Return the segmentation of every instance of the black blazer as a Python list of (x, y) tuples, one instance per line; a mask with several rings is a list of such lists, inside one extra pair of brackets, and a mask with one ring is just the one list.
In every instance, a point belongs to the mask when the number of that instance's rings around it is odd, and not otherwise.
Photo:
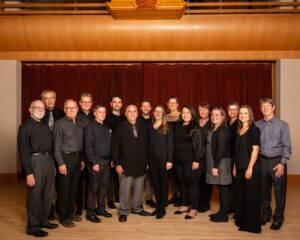
[(217, 130), (212, 133), (211, 141), (212, 149), (212, 154), (214, 161), (214, 168), (218, 168), (218, 167), (220, 163), (223, 158), (230, 158), (231, 155), (230, 150), (230, 131), (227, 126), (223, 125), (217, 129)]
[(135, 177), (141, 176), (145, 174), (147, 170), (148, 158), (148, 140), (147, 129), (141, 125), (141, 124), (138, 120), (135, 125), (137, 130), (137, 138), (134, 137), (133, 132), (132, 125), (128, 120), (121, 122), (113, 134), (112, 141), (112, 159), (115, 165), (121, 165), (123, 169), (126, 176), (130, 176)]

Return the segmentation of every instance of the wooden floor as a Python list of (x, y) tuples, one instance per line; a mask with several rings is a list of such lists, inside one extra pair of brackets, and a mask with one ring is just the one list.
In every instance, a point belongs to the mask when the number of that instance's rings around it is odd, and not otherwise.
[[(113, 218), (109, 219), (102, 218), (101, 224), (96, 224), (89, 222), (84, 219), (82, 223), (76, 223), (76, 228), (68, 229), (61, 226), (57, 229), (48, 231), (50, 235), (45, 239), (91, 240), (99, 239), (104, 240), (165, 240), (177, 240), (218, 239), (222, 240), (241, 239), (256, 239), (273, 240), (300, 239), (300, 184), (292, 184), (288, 186), (288, 195), (284, 226), (278, 231), (273, 231), (269, 229), (270, 223), (263, 227), (261, 234), (254, 234), (238, 231), (231, 216), (228, 223), (213, 223), (208, 220), (208, 214), (216, 211), (218, 207), (216, 201), (212, 201), (212, 211), (202, 214), (198, 214), (196, 218), (192, 220), (184, 220), (182, 215), (174, 215), (174, 207), (168, 207), (166, 218), (157, 221), (154, 217), (143, 217), (130, 214), (126, 223), (119, 223), (118, 218), (117, 211), (109, 211), (113, 213)], [(25, 202), (26, 192), (23, 181), (19, 183), (10, 183), (8, 184), (0, 183), (0, 204), (1, 208), (0, 215), (0, 239), (11, 239), (15, 240), (30, 239), (35, 239), (25, 234), (26, 222)], [(152, 211), (152, 209), (145, 207), (146, 210)]]

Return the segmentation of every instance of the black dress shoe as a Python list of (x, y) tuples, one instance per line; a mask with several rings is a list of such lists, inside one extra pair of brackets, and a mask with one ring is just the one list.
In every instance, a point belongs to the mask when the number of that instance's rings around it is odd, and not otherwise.
[(156, 219), (162, 219), (166, 214), (166, 212), (167, 211), (163, 210), (161, 211), (157, 214)]
[(151, 208), (155, 208), (156, 206), (155, 202), (151, 199), (150, 200), (146, 200), (146, 205), (150, 206)]
[(88, 215), (87, 214), (86, 219), (94, 223), (100, 223), (101, 221), (102, 220), (95, 215)]
[(77, 222), (81, 222), (82, 220), (82, 219), (81, 215), (77, 214), (74, 214), (72, 218), (72, 221)]
[(36, 237), (44, 237), (48, 236), (48, 233), (42, 230), (38, 230), (32, 233), (28, 233), (28, 234), (33, 236)]
[(61, 224), (61, 225), (67, 228), (71, 228), (75, 227), (75, 225), (72, 220), (68, 219), (61, 221), (58, 222)]
[(107, 218), (111, 218), (112, 216), (113, 215), (105, 210), (100, 211), (96, 209), (95, 211), (96, 215), (98, 215), (99, 217), (99, 215), (103, 216)]
[(270, 227), (270, 229), (275, 230), (279, 230), (281, 228), (282, 224), (282, 222), (280, 222), (274, 221)]
[(215, 215), (210, 218), (210, 221), (215, 222), (228, 222), (228, 217), (229, 216), (225, 215), (221, 214), (223, 215), (219, 214), (217, 215)]
[(116, 209), (116, 207), (113, 201), (108, 201), (108, 207), (111, 209)]
[(139, 212), (132, 212), (132, 214), (137, 214), (141, 216), (150, 216), (150, 213), (146, 211), (143, 210)]
[(200, 207), (196, 210), (199, 212), (203, 213), (209, 210), (210, 210), (210, 206), (206, 207)]
[(218, 211), (218, 212), (213, 214), (209, 214), (210, 219), (211, 218), (215, 216), (220, 214), (220, 211)]
[(177, 215), (187, 212), (189, 212), (189, 209), (188, 209), (184, 211), (177, 210), (173, 213)]
[(127, 220), (127, 215), (120, 215), (119, 218), (119, 222), (126, 222)]
[(43, 228), (50, 229), (55, 229), (59, 227), (59, 225), (54, 223), (50, 223), (50, 221), (48, 224), (40, 226)]
[(190, 219), (191, 219), (195, 218), (189, 215), (187, 215), (183, 218), (187, 220)]
[(261, 220), (261, 225), (266, 225), (267, 222), (270, 222), (271, 218), (272, 217), (263, 217)]
[(158, 215), (159, 211), (160, 210), (156, 209), (151, 213), (150, 212), (150, 216), (154, 216)]

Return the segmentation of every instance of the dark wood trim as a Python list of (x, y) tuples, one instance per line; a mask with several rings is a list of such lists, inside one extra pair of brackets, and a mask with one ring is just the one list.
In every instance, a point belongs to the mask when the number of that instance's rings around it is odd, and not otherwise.
[(288, 184), (300, 184), (300, 175), (298, 174), (290, 174), (292, 175), (288, 175)]
[(19, 181), (23, 178), (22, 173), (0, 173), (0, 181), (1, 183), (10, 182), (17, 182)]

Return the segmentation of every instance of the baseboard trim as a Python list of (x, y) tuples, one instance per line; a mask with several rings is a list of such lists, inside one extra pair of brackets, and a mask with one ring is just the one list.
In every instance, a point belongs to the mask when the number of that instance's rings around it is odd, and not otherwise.
[(288, 184), (300, 184), (300, 175), (296, 174), (290, 174), (292, 175), (288, 175)]
[(22, 179), (23, 178), (22, 173), (0, 173), (0, 182), (3, 183), (12, 182), (16, 182)]

